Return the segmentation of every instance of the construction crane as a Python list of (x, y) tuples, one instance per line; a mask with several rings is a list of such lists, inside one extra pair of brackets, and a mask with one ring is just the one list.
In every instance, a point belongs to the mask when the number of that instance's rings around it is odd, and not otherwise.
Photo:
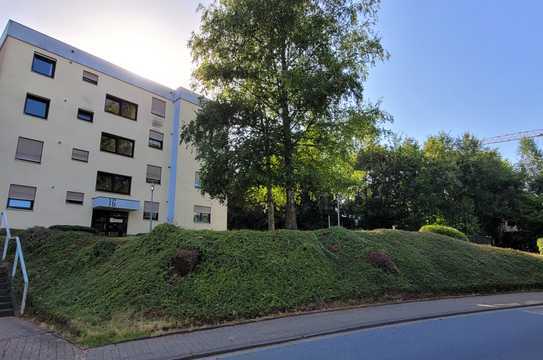
[(534, 138), (543, 136), (543, 128), (538, 130), (534, 130), (511, 133), (493, 137), (487, 138), (482, 140), (482, 145), (487, 145), (507, 142), (516, 141), (520, 140), (524, 138)]

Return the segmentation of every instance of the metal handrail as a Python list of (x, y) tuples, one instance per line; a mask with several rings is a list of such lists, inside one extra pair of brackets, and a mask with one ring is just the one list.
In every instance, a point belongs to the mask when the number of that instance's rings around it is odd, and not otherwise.
[(3, 253), (1, 261), (2, 260), (3, 261), (6, 259), (9, 242), (11, 239), (11, 233), (8, 222), (7, 215), (5, 211), (4, 211), (0, 213), (0, 231), (3, 227), (6, 231), (6, 235), (4, 243)]
[(0, 213), (0, 229), (4, 228), (6, 231), (6, 236), (4, 242), (4, 247), (2, 257), (2, 261), (6, 261), (7, 253), (8, 249), (10, 240), (15, 240), (16, 244), (15, 258), (14, 258), (11, 276), (12, 280), (15, 277), (18, 263), (20, 263), (20, 266), (23, 278), (24, 285), (22, 299), (20, 309), (20, 314), (23, 315), (25, 309), (29, 283), (29, 279), (24, 258), (23, 251), (20, 239), (18, 236), (12, 237), (8, 221), (7, 215), (8, 214), (4, 211)]

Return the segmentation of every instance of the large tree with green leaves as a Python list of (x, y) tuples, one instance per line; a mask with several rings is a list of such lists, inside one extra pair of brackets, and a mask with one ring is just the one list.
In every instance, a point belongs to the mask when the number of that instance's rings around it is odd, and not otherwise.
[(469, 234), (481, 234), (497, 236), (501, 224), (506, 220), (513, 221), (517, 218), (519, 203), (522, 193), (521, 181), (513, 166), (502, 158), (495, 150), (484, 148), (476, 138), (468, 134), (458, 138), (453, 138), (445, 134), (429, 137), (422, 147), (413, 140), (399, 141), (390, 146), (379, 144), (361, 151), (359, 157), (359, 169), (366, 173), (366, 181), (363, 185), (364, 190), (360, 198), (358, 208), (365, 226), (371, 228), (397, 225), (405, 229), (415, 230), (425, 223), (439, 221), (458, 228)]
[[(253, 143), (260, 151), (243, 151), (244, 162), (224, 169), (222, 179), (226, 176), (237, 176), (243, 167), (255, 165), (256, 171), (244, 170), (253, 177), (251, 185), (280, 185), (286, 193), (286, 228), (296, 228), (296, 194), (306, 171), (302, 157), (305, 148), (333, 147), (336, 140), (345, 141), (344, 136), (330, 136), (326, 134), (342, 134), (347, 128), (362, 129), (381, 116), (379, 108), (369, 106), (363, 97), (364, 83), (370, 66), (387, 56), (373, 30), (379, 3), (375, 0), (219, 0), (204, 8), (200, 31), (194, 34), (190, 42), (196, 66), (194, 76), (203, 93), (214, 98), (218, 103), (239, 105), (253, 115), (253, 121), (245, 121), (242, 116), (230, 116), (227, 121), (212, 123), (205, 105), (195, 122), (186, 128), (188, 134), (199, 132), (200, 136), (186, 136), (186, 141), (193, 144), (206, 174), (206, 165), (216, 161), (211, 158), (218, 154), (223, 155), (225, 167), (233, 155), (237, 156), (229, 145), (241, 136), (244, 144)], [(217, 179), (206, 177), (203, 182), (204, 190), (215, 188), (223, 186)], [(266, 160), (278, 170), (266, 178)], [(198, 141), (221, 133), (221, 141)], [(259, 178), (256, 173), (265, 175)]]
[(201, 160), (200, 177), (202, 190), (212, 197), (224, 202), (230, 195), (235, 194), (236, 199), (242, 199), (261, 185), (266, 188), (267, 217), (268, 229), (275, 230), (274, 203), (272, 193), (273, 186), (277, 181), (277, 159), (271, 142), (273, 138), (270, 120), (261, 110), (260, 106), (246, 102), (240, 102), (230, 98), (229, 101), (209, 101), (204, 104), (198, 114), (195, 121), (190, 123), (185, 126), (183, 139), (187, 142), (195, 144), (197, 148), (197, 158)]
[(533, 138), (525, 138), (520, 140), (519, 147), (519, 154), (520, 158), (518, 166), (528, 189), (537, 194), (543, 195), (543, 151), (539, 149)]

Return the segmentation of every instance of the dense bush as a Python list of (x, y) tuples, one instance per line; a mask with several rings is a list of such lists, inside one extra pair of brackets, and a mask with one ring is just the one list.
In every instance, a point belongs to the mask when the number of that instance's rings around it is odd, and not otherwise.
[(540, 254), (543, 255), (543, 238), (539, 238), (538, 240), (537, 238), (537, 246)]
[(41, 247), (45, 243), (49, 241), (53, 238), (53, 231), (44, 227), (35, 226), (35, 227), (29, 228), (23, 231), (19, 236), (23, 242), (23, 246), (25, 251), (33, 251), (33, 250)]
[(419, 232), (427, 232), (434, 233), (451, 237), (462, 240), (468, 241), (468, 237), (462, 232), (454, 228), (448, 226), (442, 225), (433, 224), (431, 225), (426, 225), (422, 226), (419, 230)]
[(86, 232), (90, 233), (95, 234), (97, 233), (96, 229), (89, 227), (85, 226), (73, 225), (53, 225), (48, 228), (54, 230), (67, 231), (73, 231)]
[[(12, 236), (17, 236), (25, 230), (21, 229), (15, 229), (11, 228), (10, 231)], [(6, 231), (3, 227), (1, 230), (0, 228), (0, 236), (2, 236), (2, 237), (6, 235)]]

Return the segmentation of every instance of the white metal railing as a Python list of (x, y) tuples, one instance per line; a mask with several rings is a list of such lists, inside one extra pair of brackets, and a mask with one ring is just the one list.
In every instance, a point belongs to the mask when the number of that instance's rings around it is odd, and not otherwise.
[(8, 214), (4, 211), (0, 213), (0, 229), (4, 228), (6, 232), (3, 251), (2, 256), (2, 263), (6, 260), (7, 255), (10, 241), (15, 240), (16, 245), (15, 256), (13, 262), (11, 277), (12, 281), (16, 274), (17, 266), (20, 262), (20, 267), (23, 278), (24, 285), (20, 309), (20, 314), (23, 315), (25, 308), (27, 295), (28, 291), (29, 281), (28, 275), (24, 258), (23, 251), (20, 239), (18, 236), (11, 236), (11, 232), (8, 221), (7, 215)]

